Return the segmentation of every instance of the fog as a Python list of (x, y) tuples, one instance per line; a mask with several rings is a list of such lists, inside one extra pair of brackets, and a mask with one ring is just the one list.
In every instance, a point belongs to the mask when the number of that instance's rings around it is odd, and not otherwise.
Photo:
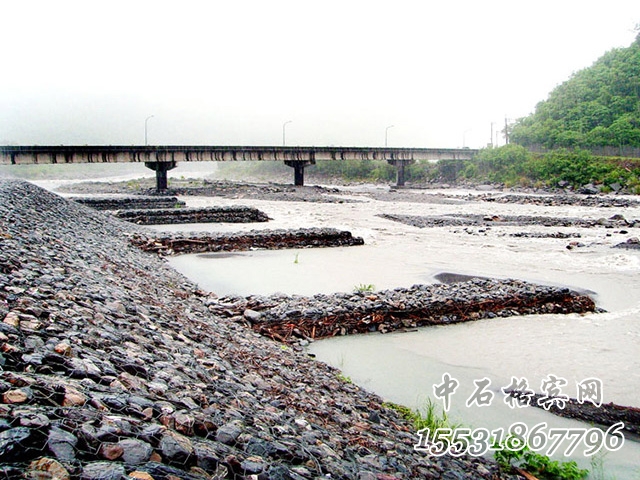
[(325, 1), (321, 2), (271, 1), (185, 1), (178, 4), (143, 1), (51, 1), (0, 2), (3, 27), (0, 31), (0, 47), (4, 67), (0, 82), (0, 144), (144, 144), (146, 130), (149, 144), (282, 145), (284, 129), (287, 145), (332, 145), (383, 146), (386, 134), (389, 146), (426, 147), (481, 147), (492, 141), (501, 145), (505, 140), (497, 134), (507, 120), (527, 115), (556, 86), (612, 48), (628, 46), (635, 37), (634, 27), (640, 22), (640, 3), (635, 0), (612, 0), (603, 7), (572, 0), (562, 2), (452, 1)]

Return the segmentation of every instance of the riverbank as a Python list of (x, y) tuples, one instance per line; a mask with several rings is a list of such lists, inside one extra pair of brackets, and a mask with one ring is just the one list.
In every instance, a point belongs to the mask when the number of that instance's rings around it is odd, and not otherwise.
[(156, 256), (135, 248), (128, 239), (140, 228), (73, 203), (25, 182), (0, 180), (0, 311), (3, 372), (0, 387), (0, 472), (7, 478), (21, 478), (39, 471), (58, 472), (59, 478), (119, 478), (137, 471), (138, 478), (254, 478), (281, 479), (343, 478), (369, 480), (424, 478), (518, 478), (499, 474), (496, 464), (479, 458), (428, 457), (412, 450), (416, 439), (412, 427), (395, 412), (384, 407), (381, 399), (340, 378), (337, 370), (308, 357), (303, 351), (283, 347), (211, 312), (206, 304), (209, 297)]

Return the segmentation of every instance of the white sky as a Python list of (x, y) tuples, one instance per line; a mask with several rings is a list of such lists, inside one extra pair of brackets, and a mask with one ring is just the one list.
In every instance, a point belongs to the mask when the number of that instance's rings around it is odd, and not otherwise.
[(629, 46), (637, 34), (632, 30), (640, 21), (640, 1), (516, 0), (399, 0), (245, 1), (239, 0), (181, 1), (57, 1), (0, 0), (0, 59), (0, 144), (143, 144), (148, 115), (148, 144), (280, 145), (285, 121), (287, 145), (333, 145), (384, 146), (386, 126), (389, 146), (482, 147), (491, 140), (491, 123), (501, 130), (505, 120), (525, 116), (559, 84), (612, 48)]

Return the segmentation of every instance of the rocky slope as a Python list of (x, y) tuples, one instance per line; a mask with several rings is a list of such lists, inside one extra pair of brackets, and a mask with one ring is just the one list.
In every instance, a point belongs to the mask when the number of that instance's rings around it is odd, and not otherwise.
[(0, 180), (0, 397), (0, 476), (10, 478), (155, 479), (251, 478), (256, 479), (333, 479), (499, 478), (496, 466), (487, 461), (471, 458), (431, 458), (412, 450), (417, 438), (412, 428), (393, 411), (382, 406), (380, 399), (339, 378), (335, 370), (310, 358), (302, 351), (277, 344), (236, 323), (218, 317), (207, 308), (208, 297), (153, 254), (141, 252), (128, 241), (138, 228), (22, 182)]

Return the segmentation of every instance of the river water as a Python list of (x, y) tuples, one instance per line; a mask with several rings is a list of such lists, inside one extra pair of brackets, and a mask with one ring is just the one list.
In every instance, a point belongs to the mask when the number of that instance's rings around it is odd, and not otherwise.
[[(415, 201), (376, 201), (359, 194), (366, 191), (387, 192), (387, 187), (361, 186), (343, 190), (341, 198), (358, 201), (354, 203), (312, 203), (193, 197), (183, 197), (188, 206), (251, 205), (264, 211), (273, 219), (265, 224), (225, 224), (157, 226), (152, 230), (237, 232), (258, 229), (329, 227), (347, 230), (365, 239), (365, 246), (328, 249), (307, 249), (179, 256), (169, 260), (174, 267), (206, 289), (221, 295), (234, 294), (247, 295), (280, 292), (310, 295), (318, 292), (351, 291), (357, 286), (373, 285), (377, 290), (437, 281), (433, 277), (442, 272), (518, 279), (569, 286), (589, 292), (606, 313), (585, 315), (541, 315), (488, 320), (448, 326), (421, 328), (417, 332), (352, 336), (316, 341), (309, 346), (309, 353), (341, 369), (352, 381), (390, 401), (421, 409), (446, 372), (460, 383), (451, 399), (450, 418), (471, 428), (507, 428), (515, 422), (523, 422), (530, 428), (543, 421), (551, 428), (591, 427), (582, 423), (555, 417), (538, 408), (513, 409), (505, 405), (500, 388), (508, 386), (512, 377), (525, 378), (532, 389), (539, 392), (542, 381), (552, 374), (567, 380), (563, 393), (575, 398), (577, 382), (594, 377), (603, 381), (603, 401), (640, 407), (640, 252), (610, 248), (632, 236), (640, 236), (638, 229), (617, 230), (544, 227), (444, 227), (421, 229), (379, 218), (378, 214), (439, 215), (445, 214), (518, 215), (599, 218), (620, 214), (627, 218), (640, 218), (640, 208), (592, 208), (573, 206), (543, 206), (465, 201), (470, 191), (413, 191)], [(636, 439), (626, 435), (624, 448), (601, 456), (607, 478), (640, 478), (640, 449)], [(474, 389), (474, 380), (489, 378), (494, 398), (490, 407), (465, 406)], [(581, 233), (582, 248), (566, 249), (571, 240), (547, 238), (517, 238), (508, 235), (521, 232), (554, 232)], [(584, 468), (590, 468), (590, 460), (582, 455), (583, 447), (571, 456)], [(459, 194), (460, 200), (439, 201), (436, 193)]]
[[(206, 289), (220, 294), (267, 294), (277, 292), (305, 294), (353, 290), (355, 286), (374, 285), (377, 290), (433, 282), (435, 274), (443, 272), (520, 279), (568, 286), (589, 292), (607, 313), (587, 315), (541, 315), (489, 320), (449, 326), (423, 328), (416, 332), (342, 337), (314, 342), (308, 350), (319, 359), (337, 367), (356, 384), (373, 391), (387, 400), (421, 409), (446, 372), (459, 382), (459, 388), (451, 398), (450, 418), (472, 428), (507, 428), (515, 422), (523, 422), (531, 428), (542, 421), (555, 428), (591, 427), (582, 423), (558, 418), (540, 409), (513, 409), (504, 404), (501, 388), (508, 386), (512, 377), (527, 379), (530, 388), (540, 393), (541, 382), (551, 374), (568, 381), (562, 393), (576, 398), (576, 384), (591, 377), (602, 380), (604, 401), (637, 406), (640, 402), (640, 253), (610, 247), (640, 233), (600, 228), (590, 229), (543, 227), (445, 227), (421, 229), (379, 218), (380, 213), (431, 215), (454, 213), (493, 215), (519, 215), (600, 218), (619, 214), (629, 218), (640, 218), (639, 208), (591, 208), (571, 206), (542, 206), (462, 201), (469, 192), (448, 190), (441, 193), (458, 193), (461, 200), (440, 202), (433, 191), (414, 191), (416, 202), (376, 201), (359, 195), (360, 191), (385, 187), (357, 187), (343, 196), (359, 203), (317, 203), (191, 198), (184, 198), (190, 206), (249, 204), (266, 212), (273, 220), (263, 225), (158, 226), (157, 230), (179, 230), (236, 231), (269, 228), (330, 227), (345, 229), (365, 239), (365, 246), (330, 249), (310, 249), (182, 256), (170, 259), (171, 264)], [(623, 449), (604, 454), (604, 470), (617, 478), (640, 478), (640, 447), (628, 434)], [(567, 250), (568, 239), (516, 238), (508, 234), (521, 232), (553, 232), (580, 233), (584, 247)], [(479, 379), (490, 378), (494, 399), (490, 407), (465, 406)], [(579, 447), (571, 457), (584, 468), (590, 468), (590, 461)]]

